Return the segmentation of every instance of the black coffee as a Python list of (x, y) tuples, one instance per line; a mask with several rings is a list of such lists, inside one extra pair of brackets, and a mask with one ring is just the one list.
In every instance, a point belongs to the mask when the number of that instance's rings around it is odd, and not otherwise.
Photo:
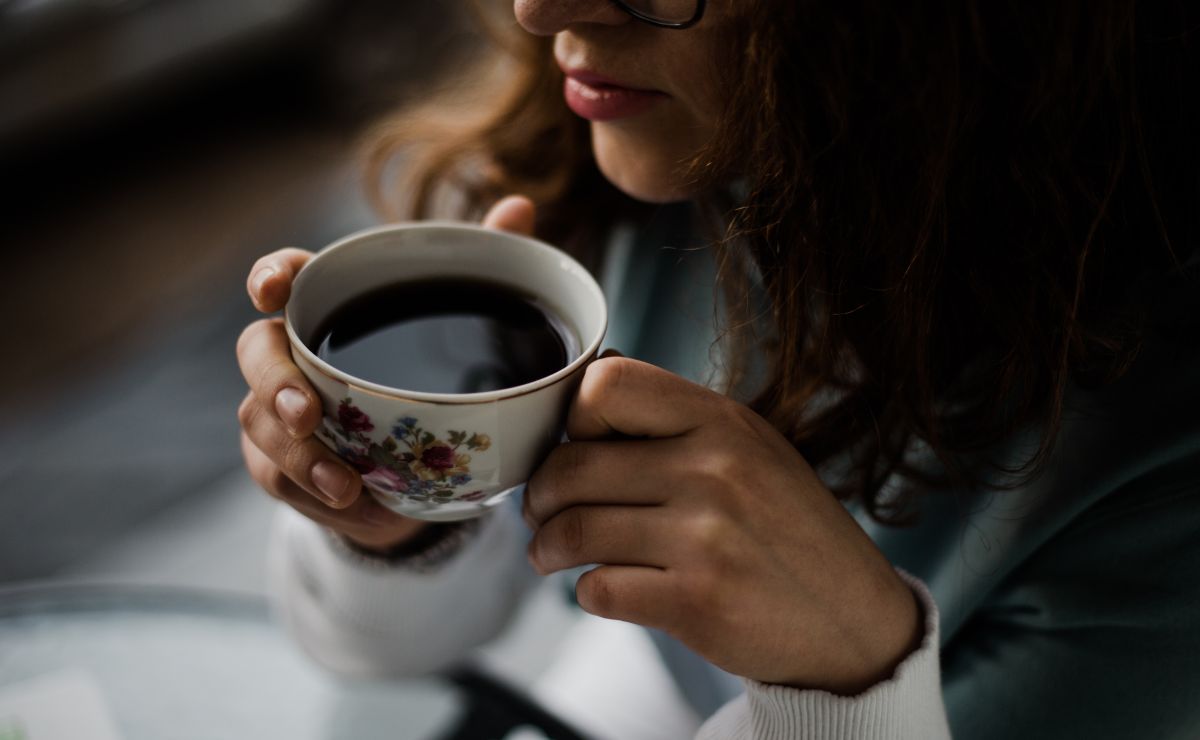
[(542, 303), (510, 287), (496, 283), (467, 279), (429, 279), (392, 284), (358, 296), (334, 310), (319, 326), (308, 343), (317, 355), (338, 369), (362, 379), (399, 389), (436, 393), (475, 393), (521, 385), (548, 376), (566, 366), (579, 353), (579, 342), (562, 321)]

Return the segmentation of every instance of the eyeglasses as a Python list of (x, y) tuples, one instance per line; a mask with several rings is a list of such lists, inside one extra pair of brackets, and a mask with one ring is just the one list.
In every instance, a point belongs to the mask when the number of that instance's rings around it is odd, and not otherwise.
[(611, 0), (618, 6), (637, 19), (655, 26), (672, 29), (686, 29), (698, 23), (704, 14), (706, 4), (705, 0)]

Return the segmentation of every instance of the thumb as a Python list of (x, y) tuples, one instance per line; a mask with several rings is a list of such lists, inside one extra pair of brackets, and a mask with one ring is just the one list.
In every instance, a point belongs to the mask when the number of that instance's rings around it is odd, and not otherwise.
[(482, 225), (487, 228), (512, 232), (528, 236), (533, 235), (535, 215), (535, 206), (529, 198), (519, 195), (512, 195), (504, 197), (492, 206), (482, 221)]

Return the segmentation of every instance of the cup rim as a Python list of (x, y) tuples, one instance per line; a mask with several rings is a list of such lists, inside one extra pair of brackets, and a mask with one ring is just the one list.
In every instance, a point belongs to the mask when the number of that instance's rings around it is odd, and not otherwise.
[(395, 400), (446, 405), (488, 403), (528, 394), (553, 385), (568, 377), (596, 355), (607, 330), (608, 312), (606, 299), (598, 283), (588, 270), (567, 253), (532, 237), (505, 231), (490, 229), (474, 224), (446, 221), (422, 221), (400, 224), (385, 224), (360, 230), (340, 238), (319, 250), (293, 278), (293, 287), (310, 265), (323, 257), (364, 239), (380, 235), (413, 230), (435, 230), (485, 232), (489, 235), (524, 242), (534, 249), (567, 263), (581, 276), (584, 287), (597, 298), (602, 312), (598, 331), (571, 362), (551, 375), (517, 386), (490, 391), (461, 394), (433, 393), (407, 390), (371, 382), (337, 369), (317, 355), (297, 335), (289, 311), (295, 291), (290, 296), (283, 313), (285, 329), (293, 351), (298, 353), (317, 371), (362, 393)]

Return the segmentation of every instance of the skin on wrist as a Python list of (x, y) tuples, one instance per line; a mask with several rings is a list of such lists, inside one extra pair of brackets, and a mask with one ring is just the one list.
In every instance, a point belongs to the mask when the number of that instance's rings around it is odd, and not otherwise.
[(903, 593), (899, 595), (893, 619), (886, 630), (888, 637), (881, 645), (873, 670), (866, 671), (861, 679), (836, 689), (838, 693), (849, 695), (859, 694), (894, 675), (896, 669), (905, 658), (919, 647), (924, 635), (924, 623), (922, 609), (916, 596), (907, 585), (903, 583)]
[(429, 522), (397, 516), (395, 526), (389, 528), (385, 531), (381, 531), (368, 535), (339, 532), (340, 535), (361, 549), (383, 555), (391, 552), (420, 537), (430, 525)]
[(400, 566), (419, 572), (431, 572), (456, 555), (480, 527), (479, 518), (464, 521), (439, 523), (422, 523), (418, 532), (387, 549), (376, 547), (365, 548), (346, 537), (329, 530), (330, 535), (335, 545), (348, 550), (360, 559), (364, 558), (373, 565)]
[(888, 615), (875, 623), (871, 631), (880, 638), (872, 647), (860, 653), (856, 665), (851, 666), (842, 676), (832, 677), (818, 686), (787, 682), (793, 688), (826, 690), (841, 696), (855, 696), (892, 677), (900, 664), (920, 645), (925, 633), (923, 611), (916, 595), (908, 585), (897, 579), (897, 587), (892, 593), (888, 608), (875, 611), (877, 615)]

